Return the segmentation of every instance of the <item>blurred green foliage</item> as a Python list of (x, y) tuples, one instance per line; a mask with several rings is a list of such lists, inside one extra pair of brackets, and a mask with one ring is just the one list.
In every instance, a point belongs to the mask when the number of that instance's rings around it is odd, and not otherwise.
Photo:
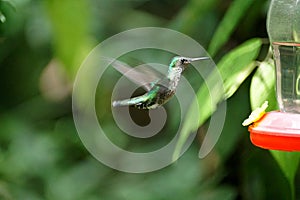
[[(281, 164), (277, 165), (270, 152), (253, 146), (250, 142), (247, 129), (240, 125), (251, 111), (250, 104), (255, 108), (266, 98), (275, 109), (273, 80), (270, 76), (274, 67), (266, 57), (269, 45), (262, 45), (261, 40), (249, 38), (267, 38), (265, 24), (268, 1), (216, 0), (88, 0), (45, 0), (41, 1), (27, 0), (0, 1), (0, 86), (1, 90), (0, 109), (0, 199), (28, 199), (32, 200), (47, 199), (128, 199), (132, 200), (167, 199), (292, 199), (291, 190), (295, 190), (296, 197), (300, 197), (299, 184), (298, 155), (272, 153)], [(201, 121), (197, 137), (192, 146), (176, 163), (159, 171), (146, 174), (127, 174), (110, 169), (94, 159), (84, 147), (78, 136), (72, 119), (71, 98), (71, 86), (80, 64), (94, 46), (110, 36), (128, 29), (142, 26), (155, 26), (171, 28), (189, 35), (209, 50), (222, 73), (227, 79), (227, 96), (220, 99)], [(197, 153), (202, 141), (210, 114), (214, 111), (218, 112), (218, 103), (227, 98), (227, 113), (223, 131), (217, 144), (210, 154), (202, 160), (198, 158)], [(111, 119), (110, 106), (111, 82), (116, 81), (119, 75), (108, 72), (109, 77), (102, 82), (107, 86), (96, 95), (99, 120), (104, 119), (105, 128), (114, 132), (118, 131)], [(128, 137), (111, 134), (110, 138), (121, 146), (133, 150), (142, 148), (155, 149), (167, 143), (173, 135), (163, 134), (145, 142)], [(159, 62), (167, 64), (170, 58), (154, 54), (145, 54), (145, 60), (154, 58)], [(167, 124), (166, 132), (170, 132), (177, 127), (175, 115)], [(198, 94), (199, 105), (205, 101), (205, 86), (201, 85)], [(254, 45), (252, 51), (241, 55), (243, 46)], [(172, 100), (166, 108), (176, 107), (176, 100)], [(257, 91), (257, 85), (263, 85), (265, 89)], [(237, 78), (240, 72), (243, 76), (242, 80)], [(189, 118), (185, 122), (190, 129)], [(187, 71), (187, 76), (193, 75)], [(256, 69), (255, 64), (260, 61)]]

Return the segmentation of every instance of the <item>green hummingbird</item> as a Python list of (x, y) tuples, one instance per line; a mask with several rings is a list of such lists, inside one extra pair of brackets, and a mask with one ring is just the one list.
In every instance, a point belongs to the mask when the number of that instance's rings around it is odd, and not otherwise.
[(125, 106), (131, 106), (135, 107), (139, 109), (154, 109), (164, 104), (172, 98), (175, 93), (178, 84), (181, 77), (182, 73), (191, 62), (196, 61), (202, 60), (209, 59), (208, 57), (190, 58), (186, 57), (176, 56), (172, 60), (169, 66), (166, 76), (160, 78), (158, 75), (149, 69), (137, 70), (131, 67), (126, 64), (119, 61), (114, 61), (112, 64), (114, 68), (123, 74), (132, 81), (138, 84), (141, 84), (147, 92), (143, 95), (123, 100), (112, 101), (112, 107)]

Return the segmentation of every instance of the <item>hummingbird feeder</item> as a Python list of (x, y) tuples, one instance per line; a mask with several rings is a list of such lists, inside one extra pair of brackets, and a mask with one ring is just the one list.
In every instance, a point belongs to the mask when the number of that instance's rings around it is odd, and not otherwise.
[(281, 111), (274, 111), (263, 114), (261, 118), (249, 126), (250, 138), (252, 143), (257, 146), (266, 149), (289, 151), (300, 151), (300, 4), (299, 0), (272, 0), (268, 13), (267, 22), (267, 28), (270, 41), (272, 45), (273, 55), (275, 61), (276, 71), (276, 88), (277, 100), (280, 110)]

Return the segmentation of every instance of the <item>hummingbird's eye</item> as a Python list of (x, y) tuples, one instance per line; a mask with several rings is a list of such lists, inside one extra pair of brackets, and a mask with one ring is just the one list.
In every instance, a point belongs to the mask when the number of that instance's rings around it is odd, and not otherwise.
[(188, 63), (187, 59), (181, 59), (181, 64), (187, 64)]

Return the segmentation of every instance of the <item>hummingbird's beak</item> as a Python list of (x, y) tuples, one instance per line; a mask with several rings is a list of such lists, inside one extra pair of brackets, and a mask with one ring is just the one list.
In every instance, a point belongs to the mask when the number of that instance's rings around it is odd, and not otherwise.
[(191, 58), (187, 61), (191, 62), (195, 61), (204, 60), (211, 59), (208, 57), (201, 57), (197, 58)]

